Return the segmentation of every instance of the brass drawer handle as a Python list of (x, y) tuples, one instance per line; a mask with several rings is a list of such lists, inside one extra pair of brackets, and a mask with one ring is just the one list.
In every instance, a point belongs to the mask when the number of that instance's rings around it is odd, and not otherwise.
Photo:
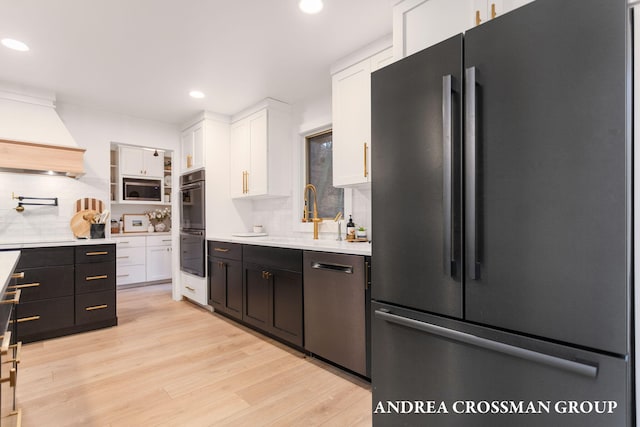
[(109, 277), (106, 275), (98, 275), (96, 276), (89, 276), (85, 277), (85, 280), (88, 281), (104, 279), (106, 279)]
[(11, 275), (11, 278), (14, 279), (20, 279), (24, 278), (24, 272), (18, 272), (20, 273), (15, 273)]
[(220, 248), (216, 247), (215, 246), (214, 251), (218, 252), (222, 252), (225, 253), (229, 251), (229, 249), (225, 248)]
[(21, 289), (34, 287), (38, 287), (42, 284), (38, 282), (33, 282), (35, 283), (24, 284), (14, 285), (7, 287), (14, 290)]
[(20, 298), (21, 294), (21, 289), (16, 289), (18, 290), (7, 292), (6, 291), (5, 295), (13, 296), (13, 298), (11, 299), (4, 300), (0, 301), (0, 304), (15, 304), (19, 303)]
[(108, 305), (104, 304), (100, 305), (88, 307), (85, 308), (86, 311), (91, 311), (103, 309), (108, 308)]
[[(27, 317), (23, 318), (20, 318), (16, 320), (17, 323), (21, 323), (31, 321), (39, 320), (40, 318), (39, 314), (34, 316)], [(9, 320), (9, 324), (14, 323), (14, 321), (13, 320)]]
[(105, 255), (109, 254), (109, 252), (107, 251), (100, 251), (96, 252), (87, 252), (86, 255), (88, 256)]
[(368, 144), (366, 143), (364, 143), (364, 157), (363, 155), (364, 161), (364, 176), (365, 178), (368, 177), (367, 158), (367, 154)]
[(15, 368), (11, 368), (10, 373), (9, 371), (9, 376), (7, 377), (0, 378), (0, 383), (2, 383), (9, 382), (9, 383), (11, 387), (15, 387), (16, 386), (17, 376), (17, 372)]
[(195, 291), (195, 289), (189, 286), (185, 286), (185, 288), (193, 292)]

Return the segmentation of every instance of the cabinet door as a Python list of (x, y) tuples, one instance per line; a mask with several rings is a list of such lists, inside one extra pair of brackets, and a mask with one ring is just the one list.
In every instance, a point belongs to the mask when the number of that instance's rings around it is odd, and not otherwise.
[(271, 332), (275, 335), (298, 346), (303, 346), (303, 308), (302, 276), (300, 273), (296, 273), (280, 270), (273, 270), (270, 278), (272, 289), (271, 314), (272, 327)]
[(194, 134), (191, 129), (187, 129), (189, 130), (184, 131), (181, 137), (181, 160), (180, 169), (184, 172), (193, 169), (194, 145)]
[(247, 178), (247, 194), (251, 196), (264, 195), (268, 193), (268, 149), (267, 126), (268, 111), (264, 110), (249, 117), (248, 122), (250, 137), (250, 165)]
[(217, 310), (224, 312), (237, 318), (242, 318), (242, 267), (241, 262), (219, 258), (214, 258), (210, 261), (209, 268), (210, 304)]
[(122, 175), (144, 176), (144, 150), (138, 148), (128, 147), (119, 147), (120, 158), (119, 169), (119, 173)]
[(333, 134), (333, 185), (338, 187), (365, 183), (369, 182), (370, 134), (370, 60), (368, 59), (336, 74), (332, 78)]
[[(393, 11), (394, 57), (398, 59), (408, 56), (430, 46), (434, 45), (459, 33), (463, 32), (467, 29), (473, 27), (474, 23), (470, 17), (475, 16), (474, 0), (405, 0), (395, 5)], [(486, 16), (486, 5), (485, 8), (479, 8), (482, 16)]]
[(239, 198), (247, 196), (247, 174), (250, 168), (250, 128), (248, 119), (244, 119), (233, 124), (231, 130), (230, 163), (230, 175), (229, 179), (230, 185), (230, 193), (232, 198)]
[(162, 151), (157, 151), (158, 156), (155, 156), (156, 152), (148, 149), (143, 150), (144, 168), (144, 175), (147, 177), (160, 178), (164, 179), (164, 155)]
[(201, 123), (193, 129), (193, 169), (197, 169), (205, 166), (204, 159), (205, 154), (204, 153), (206, 148), (205, 145), (205, 132), (204, 123)]
[(249, 264), (245, 264), (243, 268), (244, 270), (244, 306), (242, 319), (246, 322), (266, 331), (270, 331), (269, 307), (270, 305), (270, 279), (265, 275), (266, 271), (259, 266)]
[(166, 280), (171, 278), (171, 247), (165, 246), (153, 246), (147, 247), (146, 272), (146, 281)]

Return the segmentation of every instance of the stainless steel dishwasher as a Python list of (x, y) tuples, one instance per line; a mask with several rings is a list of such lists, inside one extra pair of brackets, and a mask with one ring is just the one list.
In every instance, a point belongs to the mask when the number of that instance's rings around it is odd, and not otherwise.
[(304, 314), (305, 348), (314, 354), (362, 375), (367, 376), (367, 344), (366, 297), (367, 283), (365, 257), (362, 256), (305, 251), (303, 256), (304, 270)]

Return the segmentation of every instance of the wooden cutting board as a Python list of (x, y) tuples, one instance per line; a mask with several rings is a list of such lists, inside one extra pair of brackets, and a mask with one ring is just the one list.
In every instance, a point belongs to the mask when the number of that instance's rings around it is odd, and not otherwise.
[(90, 220), (85, 219), (85, 214), (89, 218), (94, 215), (101, 212), (91, 209), (86, 209), (75, 213), (72, 217), (70, 221), (70, 227), (75, 237), (90, 237)]
[(100, 213), (104, 210), (104, 202), (101, 200), (93, 198), (85, 198), (81, 199), (77, 199), (74, 205), (75, 207), (74, 212), (79, 212), (85, 210), (94, 210)]

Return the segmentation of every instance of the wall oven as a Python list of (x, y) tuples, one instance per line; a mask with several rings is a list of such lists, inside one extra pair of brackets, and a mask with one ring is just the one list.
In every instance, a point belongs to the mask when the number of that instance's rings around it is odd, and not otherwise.
[(206, 277), (205, 260), (205, 170), (201, 170), (180, 176), (180, 238), (180, 265), (182, 271), (201, 277)]
[(130, 178), (123, 178), (122, 186), (123, 192), (123, 200), (136, 201), (155, 201), (162, 202), (162, 185), (161, 180), (152, 179)]
[(202, 170), (180, 176), (180, 194), (181, 198), (180, 213), (180, 223), (181, 229), (188, 229), (205, 230), (205, 171)]

